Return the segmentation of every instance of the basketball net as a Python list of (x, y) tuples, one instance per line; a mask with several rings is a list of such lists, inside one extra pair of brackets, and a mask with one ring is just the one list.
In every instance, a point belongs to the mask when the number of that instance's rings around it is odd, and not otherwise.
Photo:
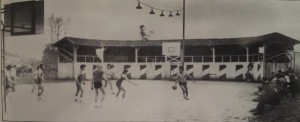
[(102, 41), (101, 42), (101, 47), (96, 49), (96, 54), (101, 61), (102, 64), (104, 61), (104, 50), (105, 50), (103, 46)]
[(101, 63), (103, 63), (104, 55), (103, 56), (104, 50), (104, 48), (102, 46), (101, 48), (97, 48), (96, 50), (96, 54), (101, 61)]

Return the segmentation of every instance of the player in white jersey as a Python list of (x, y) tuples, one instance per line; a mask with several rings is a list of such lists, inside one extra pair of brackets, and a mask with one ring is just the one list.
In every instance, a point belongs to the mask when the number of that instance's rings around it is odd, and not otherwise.
[[(85, 67), (87, 66), (83, 65), (80, 65), (80, 70), (77, 76), (75, 77), (76, 85), (75, 101), (76, 103), (79, 99), (79, 102), (82, 102), (83, 92), (84, 92), (82, 87), (81, 82), (84, 86), (85, 85), (85, 81), (84, 83), (86, 73), (85, 72)], [(79, 98), (77, 98), (77, 97), (80, 91), (81, 93)]]
[(15, 84), (15, 80), (14, 82), (11, 75), (11, 70), (12, 66), (10, 65), (9, 64), (6, 68), (5, 73), (5, 87), (6, 91), (5, 93), (5, 97), (9, 97), (10, 101), (12, 101), (12, 98), (11, 93), (13, 92), (13, 88), (11, 87), (14, 87), (16, 83)]
[(184, 99), (189, 100), (188, 95), (188, 90), (186, 77), (188, 77), (194, 81), (195, 83), (195, 80), (189, 75), (185, 72), (184, 73), (184, 69), (181, 65), (179, 68), (179, 74), (178, 72), (175, 82), (175, 86), (176, 86), (178, 82), (179, 84), (179, 85), (181, 88), (183, 92), (183, 95)]
[[(37, 69), (34, 73), (34, 82), (33, 86), (35, 83), (38, 87), (38, 91), (37, 100), (42, 100), (42, 97), (41, 97), (44, 91), (44, 87), (42, 85), (43, 82), (45, 82), (43, 70), (45, 69), (43, 64), (40, 64), (37, 68)], [(33, 89), (34, 91), (34, 86)]]
[(103, 77), (105, 82), (104, 86), (106, 87), (108, 83), (109, 84), (112, 92), (112, 94), (114, 94), (113, 87), (111, 82), (112, 78), (113, 80), (114, 74), (112, 70), (112, 65), (111, 64), (107, 64), (107, 69), (104, 73), (104, 77)]

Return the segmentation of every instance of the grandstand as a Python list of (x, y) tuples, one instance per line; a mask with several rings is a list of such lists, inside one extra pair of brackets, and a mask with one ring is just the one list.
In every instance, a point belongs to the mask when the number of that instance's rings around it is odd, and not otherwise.
[[(188, 73), (196, 79), (236, 80), (244, 80), (248, 65), (252, 62), (253, 66), (252, 73), (255, 80), (259, 80), (264, 76), (268, 76), (270, 71), (272, 71), (278, 67), (282, 68), (285, 67), (292, 66), (293, 58), (289, 55), (288, 51), (292, 51), (295, 44), (299, 43), (299, 41), (291, 38), (279, 33), (272, 33), (253, 37), (234, 38), (214, 39), (184, 39), (185, 43), (184, 66), (187, 73)], [(133, 79), (168, 79), (176, 74), (178, 70), (180, 57), (171, 57), (162, 55), (162, 44), (165, 42), (180, 42), (180, 39), (164, 40), (150, 40), (146, 41), (136, 40), (108, 40), (86, 39), (70, 37), (66, 37), (53, 44), (57, 48), (59, 53), (58, 68), (58, 78), (72, 78), (79, 71), (79, 67), (82, 63), (86, 65), (87, 76), (88, 80), (92, 77), (91, 73), (97, 64), (102, 63), (105, 69), (107, 64), (114, 64), (113, 71), (117, 74), (121, 74), (122, 69), (128, 69)], [(95, 49), (104, 47), (103, 60), (98, 57)], [(265, 64), (264, 61), (264, 55), (265, 57)]]

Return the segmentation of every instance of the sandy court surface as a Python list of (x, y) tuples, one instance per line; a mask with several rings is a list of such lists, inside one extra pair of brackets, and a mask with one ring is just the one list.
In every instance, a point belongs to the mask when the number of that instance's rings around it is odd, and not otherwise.
[[(78, 103), (74, 102), (75, 89), (76, 87), (74, 82), (50, 83), (44, 83), (45, 91), (43, 97), (44, 101), (38, 102), (36, 99), (36, 91), (31, 93), (32, 84), (23, 84), (16, 86), (16, 91), (12, 97), (12, 101), (8, 103), (8, 107), (7, 112), (4, 116), (4, 120), (25, 121), (122, 121), (206, 121), (221, 122), (228, 121), (248, 121), (248, 119), (251, 115), (248, 111), (257, 104), (251, 101), (255, 96), (253, 93), (258, 85), (258, 84), (239, 82), (206, 81), (188, 82), (189, 94), (189, 101), (183, 99), (181, 89), (173, 90), (171, 88), (174, 82), (153, 80), (132, 80), (139, 85), (138, 86), (134, 86), (125, 81), (123, 83), (124, 88), (128, 91), (125, 98), (121, 98), (121, 94), (118, 99), (112, 93), (108, 86), (105, 88), (107, 94), (103, 104), (103, 108), (94, 108), (94, 97), (95, 93), (90, 88), (90, 82), (86, 82), (84, 86), (84, 99), (83, 103)], [(115, 81), (113, 82), (115, 92), (116, 92)]]

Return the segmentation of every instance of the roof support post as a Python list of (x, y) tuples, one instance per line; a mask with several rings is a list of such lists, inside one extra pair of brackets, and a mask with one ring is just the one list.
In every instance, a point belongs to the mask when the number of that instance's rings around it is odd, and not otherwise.
[(266, 77), (266, 49), (268, 45), (268, 43), (264, 43), (266, 44), (263, 44), (263, 77)]
[(73, 78), (75, 78), (75, 68), (77, 61), (77, 51), (79, 47), (77, 45), (73, 45), (72, 50), (73, 48)]
[(211, 52), (212, 50), (212, 56), (213, 54), (212, 59), (213, 57), (213, 62), (215, 62), (215, 56), (216, 58), (215, 53), (215, 46), (210, 46)]
[(248, 45), (245, 47), (246, 51), (246, 62), (249, 62), (249, 49)]
[(139, 47), (135, 47), (135, 62), (138, 63), (138, 53), (140, 49)]

